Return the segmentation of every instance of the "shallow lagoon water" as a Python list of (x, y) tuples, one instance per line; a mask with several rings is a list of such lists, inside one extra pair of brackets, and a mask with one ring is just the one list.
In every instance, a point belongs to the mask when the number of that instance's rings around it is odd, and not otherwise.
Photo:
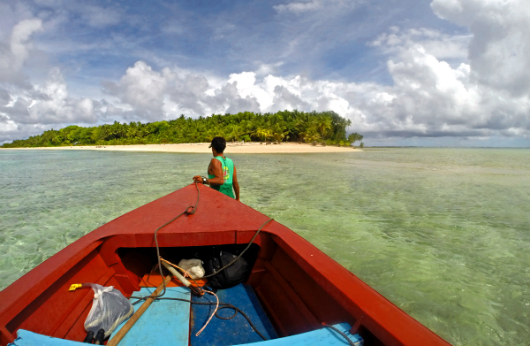
[[(393, 149), (368, 149), (361, 153), (341, 154), (230, 155), (235, 161), (242, 190), (242, 201), (291, 228), (343, 265), (401, 308), (454, 345), (530, 345), (530, 254), (530, 149), (464, 149), (398, 148)], [(201, 154), (139, 153), (81, 151), (28, 151), (0, 150), (0, 290), (5, 287), (71, 242), (101, 225), (133, 209), (190, 183), (193, 175), (204, 174), (210, 156)]]

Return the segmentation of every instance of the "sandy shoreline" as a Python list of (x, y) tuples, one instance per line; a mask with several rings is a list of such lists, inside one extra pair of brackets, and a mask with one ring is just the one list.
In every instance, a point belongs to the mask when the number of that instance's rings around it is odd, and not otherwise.
[[(135, 145), (121, 145), (111, 146), (107, 145), (99, 146), (73, 146), (51, 147), (25, 148), (6, 148), (6, 150), (85, 150), (110, 151), (156, 152), (193, 153), (212, 153), (208, 143), (187, 143), (185, 144), (157, 144)], [(362, 149), (354, 149), (347, 147), (325, 146), (313, 146), (309, 144), (292, 143), (272, 144), (267, 145), (258, 143), (228, 143), (224, 153), (266, 154), (279, 153), (323, 153), (358, 152)]]

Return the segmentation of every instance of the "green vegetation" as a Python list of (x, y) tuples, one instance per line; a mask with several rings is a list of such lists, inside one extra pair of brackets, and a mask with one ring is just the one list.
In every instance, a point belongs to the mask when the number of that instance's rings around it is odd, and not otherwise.
[(364, 139), (363, 135), (361, 135), (357, 133), (353, 133), (348, 136), (348, 142), (353, 145), (355, 141), (362, 141), (363, 137)]
[(302, 142), (326, 145), (349, 145), (357, 140), (361, 140), (362, 136), (356, 133), (346, 138), (346, 128), (351, 125), (351, 121), (343, 118), (333, 111), (321, 112), (301, 112), (296, 111), (282, 111), (272, 114), (258, 114), (250, 112), (244, 112), (236, 114), (216, 115), (194, 119), (181, 116), (177, 119), (143, 124), (139, 122), (123, 123), (115, 122), (111, 125), (104, 125), (93, 127), (68, 126), (60, 130), (49, 130), (40, 135), (31, 137), (26, 140), (16, 140), (11, 143), (2, 145), (3, 148), (30, 147), (68, 146), (79, 145), (115, 145), (138, 144), (181, 143), (208, 142), (215, 136), (223, 136), (229, 141), (247, 141)]

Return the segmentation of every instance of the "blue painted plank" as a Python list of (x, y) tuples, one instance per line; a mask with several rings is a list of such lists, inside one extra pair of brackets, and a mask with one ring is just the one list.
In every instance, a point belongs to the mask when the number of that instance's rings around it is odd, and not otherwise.
[(17, 330), (17, 339), (12, 343), (8, 344), (8, 346), (71, 346), (81, 346), (86, 344), (79, 342), (68, 340), (56, 338), (36, 333), (21, 329)]
[[(190, 337), (192, 346), (230, 345), (264, 341), (261, 337), (255, 332), (244, 317), (238, 313), (233, 319), (225, 320), (214, 317), (204, 331), (198, 337), (194, 335), (203, 327), (207, 320), (214, 310), (215, 305), (204, 305), (192, 304), (192, 331)], [(257, 299), (251, 287), (241, 284), (234, 287), (226, 289), (220, 289), (216, 293), (222, 303), (229, 303), (239, 308), (248, 316), (259, 331), (268, 339), (273, 339), (278, 337)], [(193, 297), (193, 301), (202, 302), (210, 302), (215, 303), (215, 297), (206, 293), (204, 297)], [(217, 313), (222, 317), (229, 317), (234, 314), (234, 310), (230, 309), (223, 309)]]
[[(263, 342), (250, 343), (246, 343), (245, 346), (321, 346), (319, 345), (340, 346), (349, 345), (348, 341), (340, 334), (328, 328), (323, 328), (317, 330), (295, 335)], [(356, 346), (363, 346), (363, 339), (357, 334), (353, 335), (349, 333), (350, 325), (346, 323), (341, 323), (333, 326), (345, 334), (353, 341)]]
[[(179, 346), (188, 346), (189, 334), (190, 308), (191, 303), (173, 300), (155, 300), (144, 313), (118, 345), (123, 346), (174, 345)], [(178, 298), (190, 300), (191, 296), (188, 289), (181, 287), (167, 287), (164, 297)], [(142, 288), (140, 292), (135, 292), (132, 296), (149, 296), (156, 288)], [(134, 304), (137, 299), (131, 298), (135, 312), (142, 305), (143, 301)], [(113, 332), (111, 337), (117, 333), (123, 326), (125, 322)]]

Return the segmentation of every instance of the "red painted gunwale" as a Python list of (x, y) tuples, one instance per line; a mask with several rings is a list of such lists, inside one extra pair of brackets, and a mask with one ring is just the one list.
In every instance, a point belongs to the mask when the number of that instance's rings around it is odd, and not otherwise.
[[(118, 248), (154, 247), (153, 234), (156, 229), (196, 202), (197, 192), (195, 185), (190, 185), (117, 218), (84, 236), (57, 253), (9, 286), (0, 293), (0, 346), (13, 341), (19, 328), (45, 334), (79, 341), (84, 335), (82, 323), (89, 309), (92, 296), (91, 292), (68, 292), (66, 287), (75, 282), (96, 282), (117, 287), (127, 296), (139, 287), (139, 277), (126, 267), (117, 253)], [(262, 248), (249, 280), (255, 288), (266, 310), (273, 315), (279, 311), (285, 314), (292, 310), (294, 324), (289, 326), (282, 324), (282, 315), (274, 323), (281, 336), (304, 331), (310, 327), (315, 328), (318, 324), (335, 322), (334, 311), (353, 326), (352, 331), (367, 335), (365, 345), (449, 345), (448, 343), (400, 309), (343, 267), (285, 226), (274, 221), (265, 226), (255, 241)], [(158, 232), (159, 247), (177, 247), (248, 243), (258, 228), (268, 217), (245, 205), (200, 184), (200, 202), (195, 215), (182, 216)], [(276, 294), (274, 290), (286, 296), (277, 302), (266, 297)]]

